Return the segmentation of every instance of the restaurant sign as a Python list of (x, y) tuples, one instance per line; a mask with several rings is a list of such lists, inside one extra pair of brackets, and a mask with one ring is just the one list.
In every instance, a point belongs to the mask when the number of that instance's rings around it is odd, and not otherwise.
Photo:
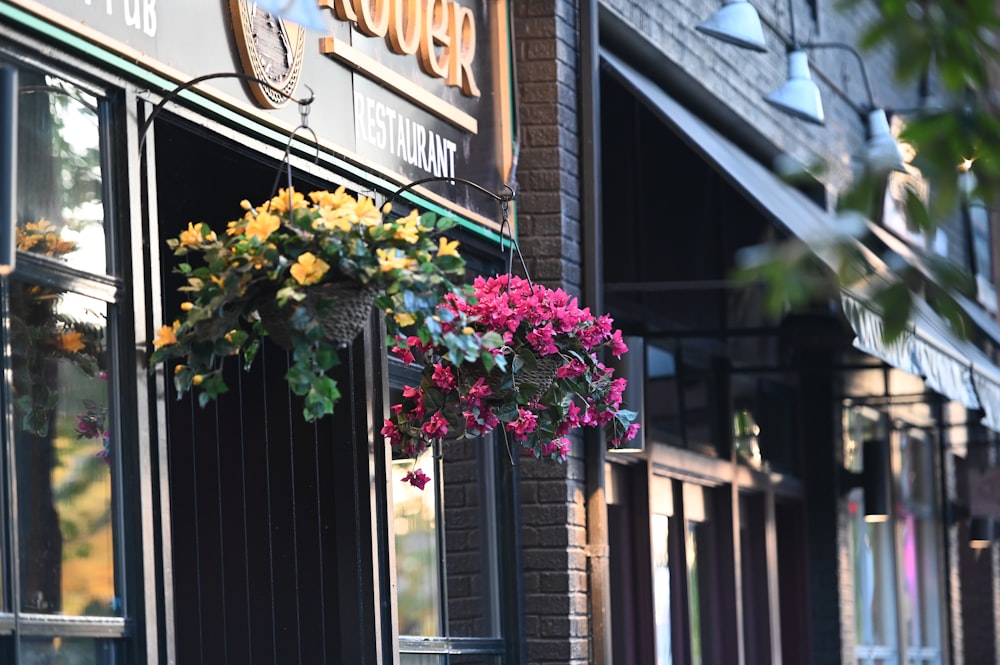
[[(6, 0), (12, 4), (156, 74), (181, 82), (211, 73), (236, 72), (265, 83), (222, 77), (198, 86), (244, 115), (278, 121), (291, 129), (300, 123), (299, 108), (287, 98), (315, 96), (308, 122), (325, 148), (371, 170), (403, 183), (436, 176), (471, 180), (498, 192), (509, 176), (512, 160), (508, 16), (506, 0), (285, 0), (289, 2), (314, 2), (322, 18), (322, 29), (304, 28), (248, 0)], [(431, 183), (423, 189), (435, 200), (495, 229), (497, 223), (495, 202), (478, 191), (448, 183)]]

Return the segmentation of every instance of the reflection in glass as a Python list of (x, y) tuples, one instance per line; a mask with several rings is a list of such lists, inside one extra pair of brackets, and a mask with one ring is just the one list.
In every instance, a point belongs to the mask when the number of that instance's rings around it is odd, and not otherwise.
[(54, 614), (114, 616), (121, 612), (115, 581), (110, 457), (109, 390), (105, 370), (107, 305), (101, 301), (20, 282), (12, 282), (10, 310), (15, 442), (22, 612)]
[(702, 539), (700, 532), (704, 530), (704, 525), (694, 522), (689, 522), (686, 537), (686, 549), (689, 601), (690, 638), (691, 642), (691, 665), (701, 665), (703, 661), (703, 638), (701, 622), (702, 612), (702, 586), (700, 582), (701, 571), (700, 573), (699, 546)]
[(440, 442), (441, 462), (438, 468), (443, 484), (441, 503), (445, 511), (438, 524), (443, 533), (447, 632), (448, 637), (495, 637), (501, 634), (499, 619), (497, 579), (495, 520), (491, 498), (493, 469), (486, 438)]
[(891, 523), (873, 523), (864, 521), (864, 510), (863, 491), (856, 487), (848, 495), (850, 523), (849, 536), (852, 554), (856, 616), (856, 638), (859, 650), (869, 647), (881, 647), (893, 654), (896, 650), (896, 628), (894, 566)]
[(422, 654), (400, 653), (400, 665), (446, 665), (446, 656), (435, 654)]
[(18, 250), (62, 260), (72, 266), (94, 272), (106, 272), (106, 255), (97, 98), (65, 81), (49, 75), (26, 70), (21, 72), (18, 123), (18, 181), (17, 190)]
[(669, 519), (668, 515), (653, 514), (651, 527), (653, 540), (653, 568), (655, 629), (656, 635), (656, 665), (671, 665), (672, 659), (670, 600), (669, 537)]
[(928, 659), (936, 659), (940, 644), (940, 632), (935, 617), (939, 616), (936, 555), (938, 531), (935, 518), (934, 479), (931, 447), (926, 440), (904, 431), (900, 433), (901, 470), (899, 482), (901, 500), (899, 509), (903, 583), (903, 613), (906, 644), (913, 652), (923, 650)]
[(437, 534), (437, 519), (435, 505), (435, 486), (432, 481), (422, 490), (402, 481), (406, 473), (420, 469), (433, 479), (437, 477), (432, 450), (428, 450), (416, 460), (398, 460), (393, 463), (392, 470), (398, 613), (400, 635), (435, 636), (442, 634), (438, 569), (440, 557)]
[(116, 650), (114, 641), (88, 638), (25, 638), (20, 641), (21, 662), (32, 665), (111, 665), (116, 662)]

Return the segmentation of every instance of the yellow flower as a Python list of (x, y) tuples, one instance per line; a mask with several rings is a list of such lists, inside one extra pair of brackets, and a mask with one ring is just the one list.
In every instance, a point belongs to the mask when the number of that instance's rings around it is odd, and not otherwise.
[(183, 311), (191, 311), (194, 307), (194, 303), (190, 302), (182, 302), (179, 308)]
[(437, 253), (437, 257), (450, 256), (459, 256), (457, 249), (460, 241), (449, 241), (444, 237), (439, 238), (439, 248)]
[(419, 218), (414, 210), (406, 217), (398, 220), (399, 226), (395, 232), (394, 237), (396, 239), (403, 240), (411, 244), (416, 243), (419, 238), (420, 229)]
[(61, 240), (56, 237), (50, 238), (47, 235), (47, 240), (49, 240), (50, 245), (49, 250), (45, 253), (49, 256), (54, 256), (66, 254), (76, 249), (76, 242), (67, 240)]
[[(240, 235), (244, 233), (247, 227), (242, 223), (244, 220), (240, 220), (235, 220), (228, 222), (226, 234), (230, 236)], [(246, 220), (252, 220), (254, 216), (247, 212)]]
[(473, 328), (469, 326), (466, 326), (462, 328), (462, 334), (467, 336), (471, 335), (475, 332)]
[(330, 208), (326, 207), (320, 208), (320, 219), (316, 219), (315, 226), (318, 228), (323, 228), (345, 232), (350, 231), (354, 223), (358, 221), (353, 209), (351, 206), (345, 207)]
[(78, 331), (69, 331), (59, 336), (57, 340), (57, 346), (63, 351), (74, 354), (85, 349), (86, 346), (82, 339), (82, 333)]
[(290, 269), (291, 274), (300, 285), (307, 285), (317, 283), (331, 266), (308, 251), (299, 256), (297, 263), (293, 264)]
[(198, 386), (202, 384), (204, 379), (203, 375), (199, 374), (196, 375), (192, 377), (192, 381), (193, 385)]
[(180, 364), (176, 364), (174, 368), (174, 373), (179, 373), (184, 369), (184, 365)]
[(411, 269), (416, 267), (416, 261), (408, 257), (397, 250), (386, 250), (378, 248), (376, 252), (381, 272), (389, 272), (395, 269), (403, 269), (401, 270)]
[(17, 249), (24, 251), (29, 251), (41, 240), (41, 236), (37, 235), (31, 235), (24, 232), (20, 229), (17, 229)]
[(355, 210), (359, 223), (369, 227), (382, 224), (382, 215), (378, 208), (374, 205), (372, 199), (365, 197), (361, 197), (357, 204)]
[(416, 321), (413, 315), (409, 313), (395, 313), (394, 316), (395, 321), (402, 327), (413, 325)]
[(175, 321), (172, 325), (166, 325), (159, 328), (153, 341), (154, 348), (157, 350), (165, 346), (172, 345), (177, 343), (176, 333), (181, 325), (179, 321)]
[(271, 234), (280, 228), (281, 222), (279, 217), (265, 211), (261, 211), (256, 217), (248, 222), (246, 228), (246, 236), (256, 238), (262, 242), (266, 240)]
[[(281, 188), (278, 192), (277, 196), (273, 197), (270, 202), (270, 208), (276, 212), (281, 213), (287, 213), (289, 209), (289, 189)], [(294, 190), (294, 188), (291, 190), (292, 208), (297, 209), (308, 207), (308, 203), (303, 194)]]
[(196, 246), (200, 244), (204, 241), (210, 242), (215, 240), (215, 233), (210, 231), (209, 236), (203, 237), (200, 223), (196, 226), (194, 222), (189, 222), (188, 228), (180, 233), (179, 240), (180, 247)]
[(316, 191), (309, 194), (310, 199), (316, 204), (325, 208), (336, 209), (346, 205), (352, 207), (358, 203), (350, 194), (347, 194), (344, 186), (340, 186), (332, 193), (325, 191)]

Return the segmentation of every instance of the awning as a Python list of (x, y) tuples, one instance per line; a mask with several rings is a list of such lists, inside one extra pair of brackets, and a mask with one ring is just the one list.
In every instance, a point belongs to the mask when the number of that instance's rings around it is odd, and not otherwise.
[[(1000, 432), (1000, 370), (985, 355), (950, 331), (948, 324), (919, 297), (915, 297), (909, 326), (902, 336), (891, 344), (883, 342), (881, 314), (870, 307), (864, 294), (845, 290), (842, 295), (844, 311), (856, 335), (855, 347), (901, 370), (922, 377), (929, 388), (972, 409), (982, 408), (987, 413), (983, 423)], [(602, 49), (601, 56), (605, 68), (684, 140), (763, 213), (814, 249), (819, 258), (836, 271), (838, 258), (824, 254), (823, 241), (834, 236), (837, 223), (833, 216), (816, 205), (803, 194), (788, 185), (668, 95), (664, 90), (611, 53)], [(879, 265), (879, 259), (858, 243), (873, 265)]]

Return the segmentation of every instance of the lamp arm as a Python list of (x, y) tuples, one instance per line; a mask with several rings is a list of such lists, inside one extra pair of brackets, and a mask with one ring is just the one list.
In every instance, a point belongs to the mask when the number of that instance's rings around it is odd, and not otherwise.
[(846, 51), (853, 55), (858, 62), (868, 99), (869, 111), (876, 109), (873, 92), (865, 63), (860, 53), (853, 47), (848, 44), (839, 42), (814, 42), (800, 45), (802, 49), (837, 49)]

